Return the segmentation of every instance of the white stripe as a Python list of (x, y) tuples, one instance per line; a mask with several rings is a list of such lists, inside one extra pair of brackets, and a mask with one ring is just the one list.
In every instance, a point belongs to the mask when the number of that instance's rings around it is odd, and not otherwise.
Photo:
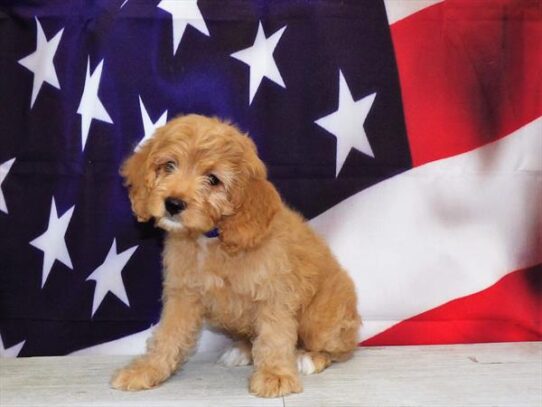
[(444, 0), (384, 0), (388, 21), (390, 25), (415, 13), (423, 9), (438, 3), (442, 2)]
[(71, 353), (71, 355), (78, 356), (83, 356), (103, 354), (120, 355), (128, 355), (141, 354), (145, 352), (147, 339), (150, 337), (155, 327), (152, 327), (148, 329), (113, 341), (82, 349)]
[[(540, 204), (542, 197), (542, 117), (505, 138), (468, 153), (424, 165), (382, 182), (351, 197), (312, 220), (311, 224), (326, 237), (335, 253), (356, 282), (359, 296), (359, 308), (364, 320), (361, 338), (366, 339), (405, 319), (459, 297), (485, 289), (510, 271), (542, 262), (542, 251), (539, 246), (542, 223)], [(151, 335), (150, 329), (121, 339), (75, 352), (79, 355), (102, 354), (139, 354), (144, 352), (146, 339)], [(218, 351), (231, 342), (220, 334), (204, 329), (197, 351)]]
[[(104, 354), (115, 355), (136, 355), (145, 353), (147, 340), (151, 337), (155, 327), (112, 341), (83, 349), (74, 352), (70, 355), (80, 356), (84, 356)], [(197, 348), (197, 352), (213, 352), (221, 350), (231, 344), (231, 340), (225, 336), (208, 329), (204, 329), (199, 339)]]
[(328, 240), (334, 252), (356, 282), (359, 296), (359, 309), (365, 322), (361, 338), (366, 339), (398, 322), (457, 298), (485, 289), (509, 272), (542, 262), (542, 252), (540, 248), (542, 185), (542, 117), (505, 138), (465, 154), (427, 164), (396, 176), (354, 195), (311, 221), (312, 225)]

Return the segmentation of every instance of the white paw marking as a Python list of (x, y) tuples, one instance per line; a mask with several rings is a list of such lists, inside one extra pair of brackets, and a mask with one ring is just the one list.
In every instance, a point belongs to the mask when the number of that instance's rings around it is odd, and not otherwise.
[(241, 350), (237, 346), (233, 346), (226, 350), (221, 356), (217, 362), (222, 365), (227, 367), (244, 366), (249, 365), (251, 362), (250, 356), (246, 352)]
[(304, 354), (298, 356), (297, 361), (298, 372), (304, 375), (310, 375), (314, 373), (315, 373), (315, 366), (312, 359), (310, 355)]

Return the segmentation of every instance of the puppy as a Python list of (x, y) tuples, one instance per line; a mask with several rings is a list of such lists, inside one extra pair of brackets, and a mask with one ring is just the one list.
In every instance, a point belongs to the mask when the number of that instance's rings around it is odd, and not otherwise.
[[(249, 386), (251, 393), (264, 397), (275, 397), (303, 391), (298, 372), (306, 374), (322, 372), (331, 362), (347, 360), (357, 345), (360, 325), (354, 285), (321, 238), (314, 233), (300, 215), (287, 207), (267, 178), (266, 169), (249, 137), (233, 126), (217, 119), (188, 114), (173, 120), (158, 130), (152, 138), (123, 163), (121, 173), (128, 188), (133, 212), (140, 223), (153, 219), (156, 225), (167, 231), (163, 255), (163, 307), (160, 322), (147, 346), (147, 352), (116, 373), (112, 380), (112, 387), (124, 390), (148, 389), (166, 380), (189, 355), (195, 344), (204, 321), (226, 332), (238, 341), (220, 360), (228, 366), (254, 364)], [(206, 237), (205, 232), (218, 228), (218, 238)]]

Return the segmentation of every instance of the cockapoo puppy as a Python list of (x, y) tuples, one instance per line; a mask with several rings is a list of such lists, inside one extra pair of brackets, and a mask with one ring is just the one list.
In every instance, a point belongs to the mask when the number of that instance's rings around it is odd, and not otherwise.
[[(140, 223), (153, 219), (156, 225), (167, 231), (163, 255), (163, 308), (160, 321), (147, 347), (147, 352), (116, 373), (112, 380), (112, 387), (125, 390), (149, 389), (166, 380), (188, 356), (196, 343), (204, 321), (230, 334), (237, 342), (220, 359), (228, 366), (254, 364), (249, 386), (253, 394), (264, 397), (274, 397), (302, 391), (299, 373), (309, 374), (321, 372), (334, 361), (345, 361), (357, 346), (360, 323), (353, 282), (338, 263), (323, 240), (315, 234), (301, 216), (286, 206), (273, 186), (267, 179), (266, 169), (251, 139), (229, 123), (197, 115), (187, 115), (170, 121), (124, 163), (121, 172), (129, 191), (133, 212)], [(218, 238), (207, 237), (205, 233), (217, 228)]]

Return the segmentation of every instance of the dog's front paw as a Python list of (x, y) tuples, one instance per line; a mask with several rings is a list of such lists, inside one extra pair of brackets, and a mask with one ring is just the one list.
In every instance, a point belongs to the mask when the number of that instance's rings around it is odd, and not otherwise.
[(168, 378), (169, 374), (151, 364), (137, 361), (116, 372), (111, 381), (111, 386), (116, 389), (130, 391), (149, 389), (158, 385)]
[(250, 392), (259, 397), (277, 397), (287, 395), (293, 393), (298, 393), (302, 391), (302, 386), (298, 374), (278, 374), (268, 371), (255, 371), (251, 378), (250, 385)]

